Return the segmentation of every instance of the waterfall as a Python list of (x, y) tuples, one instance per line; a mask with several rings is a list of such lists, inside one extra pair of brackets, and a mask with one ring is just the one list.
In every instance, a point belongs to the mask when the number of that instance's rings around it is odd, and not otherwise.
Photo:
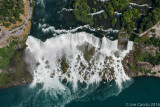
[[(112, 41), (104, 37), (100, 39), (91, 34), (90, 34), (83, 32), (79, 32), (81, 33), (70, 34), (72, 33), (65, 34), (59, 35), (61, 36), (51, 38), (46, 40), (47, 41), (43, 42), (31, 36), (28, 37), (27, 44), (26, 55), (28, 61), (33, 62), (29, 64), (32, 65), (30, 66), (35, 65), (35, 69), (33, 69), (33, 75), (34, 79), (32, 85), (33, 86), (34, 86), (38, 83), (43, 83), (45, 88), (53, 88), (53, 83), (54, 85), (61, 84), (59, 88), (65, 89), (65, 86), (60, 82), (65, 79), (68, 82), (72, 83), (73, 89), (76, 90), (78, 85), (77, 84), (78, 82), (83, 83), (83, 82), (87, 84), (98, 83), (103, 80), (109, 81), (113, 79), (116, 81), (117, 85), (121, 88), (121, 83), (124, 81), (129, 80), (129, 78), (125, 73), (121, 62), (125, 56), (132, 48), (133, 43), (128, 41), (128, 45), (127, 50), (122, 51), (118, 50), (117, 45), (118, 45), (118, 41)], [(31, 57), (27, 57), (28, 56), (32, 56), (32, 59)], [(118, 52), (118, 57), (117, 55)]]
[[(132, 49), (133, 43), (129, 41), (128, 44), (127, 49), (122, 51), (118, 49), (118, 40), (112, 41), (104, 37), (100, 39), (91, 34), (83, 32), (73, 33), (61, 34), (58, 36), (48, 39), (44, 42), (32, 36), (29, 36), (26, 43), (27, 45), (26, 51), (25, 58), (26, 63), (28, 63), (33, 76), (33, 81), (31, 84), (32, 89), (38, 85), (38, 84), (42, 84), (42, 87), (37, 94), (35, 99), (39, 98), (39, 96), (45, 92), (45, 100), (49, 103), (47, 98), (49, 97), (53, 99), (54, 105), (59, 106), (63, 106), (71, 101), (75, 99), (84, 97), (95, 90), (99, 87), (102, 81), (108, 84), (111, 80), (115, 80), (116, 84), (112, 86), (108, 85), (108, 92), (106, 92), (103, 98), (119, 94), (124, 88), (128, 87), (130, 78), (125, 74), (122, 63), (121, 62), (126, 55)], [(127, 84), (124, 87), (123, 83)]]

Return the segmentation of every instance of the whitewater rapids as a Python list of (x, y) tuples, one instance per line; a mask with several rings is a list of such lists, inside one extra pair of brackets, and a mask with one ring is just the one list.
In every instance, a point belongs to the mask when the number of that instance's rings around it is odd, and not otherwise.
[[(32, 83), (32, 86), (36, 86), (37, 83), (42, 83), (44, 88), (46, 89), (50, 89), (57, 88), (61, 90), (65, 90), (66, 86), (62, 84), (63, 79), (64, 80), (68, 80), (66, 81), (72, 84), (73, 91), (74, 90), (76, 90), (78, 86), (78, 82), (82, 83), (91, 84), (95, 83), (97, 84), (101, 81), (105, 79), (107, 81), (113, 80), (114, 79), (119, 87), (120, 88), (122, 88), (121, 83), (125, 81), (130, 79), (125, 73), (121, 62), (127, 53), (132, 49), (133, 44), (134, 43), (129, 41), (126, 50), (120, 51), (118, 48), (118, 40), (112, 41), (104, 37), (101, 39), (94, 36), (94, 35), (83, 32), (79, 32), (81, 33), (79, 33), (71, 34), (73, 33), (63, 34), (59, 36), (48, 39), (44, 42), (31, 36), (28, 37), (27, 41), (26, 58), (26, 62), (29, 63), (32, 68), (33, 77), (34, 79)], [(94, 55), (89, 55), (92, 54)]]

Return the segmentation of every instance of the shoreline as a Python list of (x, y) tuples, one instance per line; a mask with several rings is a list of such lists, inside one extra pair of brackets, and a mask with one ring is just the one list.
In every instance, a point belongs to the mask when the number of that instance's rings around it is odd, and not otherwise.
[[(24, 28), (23, 30), (22, 28), (22, 32), (18, 32), (18, 31), (13, 34), (14, 35), (9, 35), (9, 33), (7, 33), (12, 31), (10, 31), (6, 32), (3, 28), (0, 27), (2, 29), (2, 33), (0, 33), (5, 35), (1, 38), (0, 39), (0, 49), (2, 49), (9, 48), (11, 44), (13, 44), (14, 41), (16, 41), (19, 43), (12, 47), (14, 50), (14, 57), (13, 55), (10, 59), (11, 61), (13, 60), (17, 62), (11, 62), (9, 63), (13, 63), (9, 68), (5, 69), (3, 69), (3, 66), (0, 73), (1, 74), (3, 75), (0, 75), (2, 79), (0, 86), (1, 89), (5, 89), (13, 86), (26, 85), (24, 84), (31, 83), (33, 79), (32, 75), (31, 77), (28, 75), (31, 75), (29, 71), (27, 69), (26, 71), (25, 65), (26, 65), (23, 60), (24, 57), (23, 56), (25, 47), (26, 47), (25, 43), (28, 36), (30, 32), (32, 26), (31, 23), (33, 22), (31, 22), (33, 15), (34, 9), (34, 5), (31, 4), (35, 1), (33, 0), (27, 0), (28, 4), (30, 8), (27, 9), (31, 12), (28, 12), (28, 16), (26, 20), (26, 23), (19, 27), (25, 27)], [(8, 78), (12, 77), (13, 79), (12, 81), (15, 83), (8, 83), (3, 84), (3, 80), (5, 81), (7, 81), (2, 78)], [(24, 75), (24, 77), (16, 77), (17, 79), (16, 79), (13, 77), (17, 75)], [(9, 75), (11, 71), (12, 75), (10, 77)], [(13, 29), (11, 30), (15, 30), (19, 28), (18, 26), (18, 28)], [(18, 51), (19, 48), (22, 51)], [(13, 64), (19, 64), (17, 65), (19, 66)], [(0, 56), (2, 59), (3, 57)], [(18, 68), (16, 67), (21, 66)], [(17, 80), (18, 78), (20, 80)], [(14, 65), (15, 66), (11, 66), (13, 65)], [(7, 76), (9, 77), (6, 77)]]
[[(29, 82), (25, 82), (27, 83), (17, 85), (13, 85), (8, 87), (4, 87), (2, 88), (1, 86), (0, 90), (3, 90), (15, 87), (20, 87), (18, 86), (22, 87), (21, 86), (29, 85), (33, 82), (31, 81)], [(146, 77), (147, 78), (155, 78), (160, 80), (160, 77), (156, 76), (152, 76), (143, 75), (139, 76), (130, 77), (128, 78), (134, 79)]]
[(152, 77), (159, 78), (160, 80), (160, 76), (148, 75), (141, 75), (137, 76), (130, 76), (128, 77), (133, 78), (146, 77)]

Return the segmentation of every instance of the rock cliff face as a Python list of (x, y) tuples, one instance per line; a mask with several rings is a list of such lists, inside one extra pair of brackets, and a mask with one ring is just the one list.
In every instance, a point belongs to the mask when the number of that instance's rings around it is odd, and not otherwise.
[(146, 46), (135, 44), (134, 45), (134, 49), (124, 58), (123, 63), (124, 68), (126, 73), (129, 77), (146, 76), (153, 76), (160, 77), (160, 72), (159, 55), (159, 49), (155, 47), (151, 46)]
[[(24, 44), (25, 42), (22, 44), (21, 44), (18, 42), (14, 44), (12, 42), (8, 47), (2, 48), (0, 50), (1, 54), (0, 52), (1, 59), (0, 60), (4, 60), (2, 61), (1, 61), (0, 65), (2, 69), (0, 71), (0, 88), (7, 88), (11, 86), (18, 85), (22, 85), (32, 81), (32, 77), (30, 73), (30, 72), (27, 71), (27, 66), (25, 62), (24, 63), (25, 46)], [(3, 52), (4, 54), (1, 53)], [(13, 54), (10, 54), (11, 53)]]

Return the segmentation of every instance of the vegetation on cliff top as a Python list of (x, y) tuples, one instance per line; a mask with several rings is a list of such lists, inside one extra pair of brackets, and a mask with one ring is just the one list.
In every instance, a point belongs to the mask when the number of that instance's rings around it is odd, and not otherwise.
[[(159, 0), (155, 0), (151, 1), (150, 7), (152, 7), (153, 8), (145, 7), (137, 7), (128, 3), (132, 2), (134, 1), (128, 0), (112, 0), (103, 2), (95, 0), (92, 1), (92, 2), (88, 0), (75, 0), (71, 7), (73, 7), (74, 8), (73, 13), (77, 20), (82, 23), (86, 24), (90, 24), (92, 26), (96, 28), (101, 28), (106, 29), (111, 27), (117, 29), (125, 31), (129, 34), (129, 37), (131, 35), (135, 28), (137, 28), (137, 30), (136, 31), (140, 33), (145, 31), (150, 28), (157, 23), (160, 19), (160, 2)], [(104, 10), (104, 12), (100, 14), (94, 15), (90, 15), (90, 13), (95, 13), (102, 10)], [(116, 11), (117, 13), (117, 14), (115, 13)], [(119, 14), (120, 12), (121, 14), (121, 15)]]
[(15, 40), (11, 42), (9, 46), (2, 48), (0, 48), (0, 68), (3, 69), (8, 69), (9, 67), (9, 63), (11, 58), (15, 55), (16, 49), (17, 48), (20, 46), (21, 48), (22, 44), (23, 46), (25, 42), (23, 41), (19, 41)]
[(134, 40), (135, 43), (139, 43), (145, 45), (151, 46), (152, 45), (156, 47), (160, 47), (160, 38), (153, 37), (149, 38), (140, 37), (136, 37)]
[(0, 22), (3, 26), (8, 27), (12, 24), (11, 23), (15, 24), (17, 20), (18, 21), (22, 21), (20, 17), (21, 16), (19, 15), (24, 13), (24, 5), (23, 0), (0, 0)]
[(123, 13), (122, 22), (122, 27), (127, 29), (127, 30), (130, 34), (131, 32), (136, 26), (135, 18), (136, 19), (140, 17), (140, 14), (138, 10), (133, 8), (134, 9), (129, 8), (128, 10)]
[[(158, 51), (156, 51), (156, 55), (152, 55), (151, 53), (143, 52), (141, 52), (138, 48), (135, 54), (137, 56), (135, 57), (136, 61), (148, 62), (153, 65), (153, 66), (158, 65), (160, 64), (160, 52)], [(137, 54), (137, 52), (138, 52), (138, 53)]]
[(132, 51), (123, 61), (124, 68), (126, 72), (129, 76), (148, 75), (148, 74), (155, 75), (156, 73), (157, 72), (153, 72), (152, 69), (154, 67), (160, 65), (160, 54), (159, 50), (149, 51), (151, 50), (145, 50), (143, 46), (143, 49), (141, 45), (135, 45), (135, 51)]
[(113, 4), (114, 9), (118, 11), (118, 10), (122, 10), (128, 6), (129, 2), (129, 0), (111, 0), (111, 4)]
[[(136, 18), (137, 20), (140, 16), (139, 10), (134, 8), (133, 9), (129, 7), (129, 0), (114, 0), (103, 2), (101, 2), (94, 0), (93, 3), (89, 3), (92, 1), (84, 0), (76, 0), (73, 5), (74, 10), (73, 12), (77, 20), (81, 22), (86, 24), (90, 24), (91, 26), (103, 28), (107, 28), (107, 26), (111, 25), (113, 28), (120, 20), (121, 24), (121, 28), (125, 28), (129, 31), (131, 32), (134, 27), (136, 27), (135, 20)], [(105, 10), (103, 13), (96, 15), (93, 16), (89, 14), (91, 13), (94, 13), (99, 11), (101, 10)], [(114, 13), (116, 12), (122, 12), (123, 14), (122, 16), (118, 16)], [(104, 24), (108, 23), (107, 24), (107, 25)], [(97, 6), (98, 5), (100, 6)]]
[(153, 0), (155, 1), (155, 5), (153, 9), (148, 13), (147, 14), (147, 15), (143, 17), (139, 26), (139, 32), (143, 32), (154, 26), (160, 19), (160, 1), (158, 0)]

